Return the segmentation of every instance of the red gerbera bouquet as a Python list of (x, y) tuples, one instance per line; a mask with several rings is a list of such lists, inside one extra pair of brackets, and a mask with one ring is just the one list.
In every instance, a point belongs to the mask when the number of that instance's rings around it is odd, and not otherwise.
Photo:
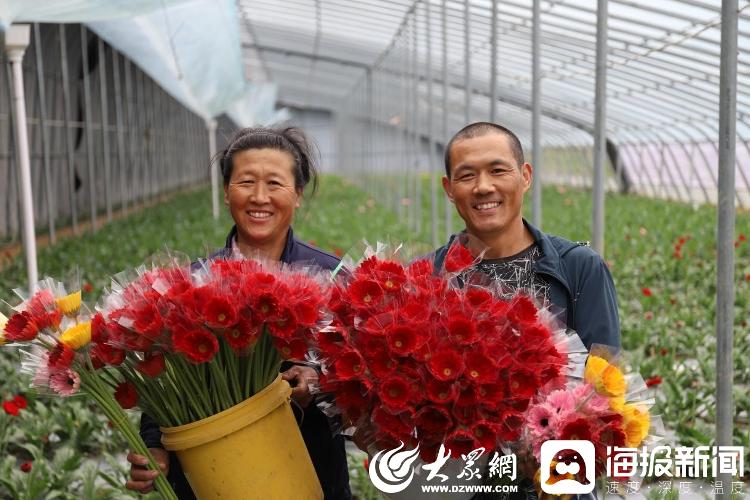
[[(49, 277), (35, 285), (36, 292), (31, 294), (16, 290), (22, 301), (10, 308), (9, 318), (0, 313), (0, 345), (6, 343), (12, 347), (21, 347), (24, 360), (22, 369), (33, 376), (33, 384), (62, 397), (81, 395), (92, 399), (124, 436), (133, 450), (149, 459), (152, 469), (159, 470), (135, 427), (116, 400), (117, 374), (100, 369), (101, 364), (97, 362), (96, 347), (91, 342), (92, 333), (90, 312), (82, 302), (80, 289), (76, 283), (68, 286)], [(155, 481), (156, 490), (163, 499), (177, 499), (164, 475), (159, 475)], [(14, 400), (16, 412), (26, 404), (24, 399)]]
[[(394, 447), (400, 443), (418, 444), (423, 460), (433, 460), (443, 442), (455, 457), (481, 447), (491, 451), (501, 442), (515, 441), (520, 437), (524, 421), (524, 413), (532, 399), (542, 388), (557, 387), (564, 383), (567, 356), (557, 343), (551, 327), (528, 296), (518, 295), (509, 301), (502, 300), (492, 287), (474, 285), (459, 274), (476, 260), (462, 245), (454, 245), (447, 256), (446, 267), (451, 274), (435, 276), (431, 261), (419, 260), (405, 266), (395, 260), (372, 255), (354, 269), (347, 283), (338, 285), (333, 291), (329, 306), (334, 315), (334, 323), (319, 333), (317, 345), (325, 363), (320, 389), (334, 394), (336, 406), (348, 424), (371, 427), (374, 444), (379, 450)], [(456, 286), (457, 276), (463, 282), (461, 287)]]
[(205, 261), (197, 270), (177, 265), (139, 270), (137, 278), (113, 283), (112, 290), (104, 297), (92, 322), (92, 358), (95, 365), (115, 366), (121, 380), (116, 388), (118, 400), (124, 408), (139, 407), (164, 427), (178, 426), (205, 418), (227, 409), (249, 398), (270, 384), (278, 375), (282, 359), (303, 359), (307, 353), (309, 337), (323, 317), (329, 287), (323, 277), (308, 269), (294, 268), (277, 263), (243, 260)]

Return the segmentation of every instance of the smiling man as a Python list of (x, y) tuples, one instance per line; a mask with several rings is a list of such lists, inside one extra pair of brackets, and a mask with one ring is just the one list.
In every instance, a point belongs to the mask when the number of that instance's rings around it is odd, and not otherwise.
[(602, 344), (620, 350), (620, 333), (616, 293), (610, 273), (602, 258), (584, 243), (575, 243), (562, 238), (543, 233), (522, 218), (523, 198), (533, 183), (533, 167), (525, 161), (520, 141), (515, 134), (503, 126), (487, 122), (478, 122), (464, 127), (447, 144), (445, 156), (445, 176), (442, 180), (444, 190), (465, 223), (466, 229), (461, 233), (452, 236), (447, 244), (434, 253), (435, 269), (441, 269), (451, 243), (464, 240), (475, 255), (485, 252), (476, 267), (491, 278), (500, 282), (501, 290), (509, 296), (520, 290), (530, 293), (541, 303), (551, 308), (568, 327), (576, 330), (589, 350), (593, 344)]

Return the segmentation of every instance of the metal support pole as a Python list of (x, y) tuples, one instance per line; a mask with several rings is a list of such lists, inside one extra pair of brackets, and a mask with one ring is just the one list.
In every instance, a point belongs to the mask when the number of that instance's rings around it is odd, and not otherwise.
[(532, 216), (533, 222), (538, 228), (542, 228), (542, 151), (540, 134), (541, 122), (541, 70), (540, 65), (541, 53), (540, 0), (534, 0), (532, 20), (533, 27), (532, 38), (532, 110), (532, 158), (534, 170), (532, 190)]
[(103, 41), (100, 37), (98, 40), (98, 57), (99, 79), (101, 110), (101, 128), (103, 145), (104, 167), (104, 189), (107, 219), (108, 223), (112, 221), (112, 202), (110, 153), (109, 130), (108, 98), (107, 93), (107, 84), (105, 50)]
[(464, 78), (464, 88), (465, 92), (464, 101), (465, 125), (471, 124), (471, 99), (472, 95), (471, 82), (471, 68), (470, 35), (470, 0), (464, 0)]
[(115, 118), (116, 122), (118, 170), (119, 174), (119, 196), (120, 206), (123, 210), (126, 206), (126, 181), (125, 170), (126, 166), (125, 153), (125, 143), (123, 117), (123, 102), (122, 88), (120, 78), (120, 60), (118, 52), (113, 49), (112, 55), (115, 102)]
[(128, 166), (131, 182), (131, 187), (126, 196), (126, 206), (131, 200), (134, 204), (137, 197), (137, 187), (136, 167), (138, 163), (137, 154), (138, 141), (137, 132), (138, 128), (135, 110), (138, 104), (134, 101), (134, 86), (131, 63), (128, 59), (124, 59), (125, 101), (125, 112), (127, 117), (128, 145)]
[[(441, 10), (442, 20), (442, 113), (442, 131), (443, 147), (446, 148), (449, 140), (448, 120), (449, 116), (449, 102), (448, 95), (450, 87), (449, 82), (448, 57), (447, 7), (447, 0), (442, 0)], [(453, 216), (454, 208), (447, 196), (444, 196), (444, 213), (445, 235), (445, 242), (449, 239), (453, 231)]]
[(419, 82), (420, 78), (419, 73), (419, 9), (414, 9), (414, 31), (413, 35), (414, 39), (414, 89), (415, 111), (415, 122), (414, 135), (415, 141), (415, 155), (416, 153), (414, 168), (415, 175), (414, 179), (415, 199), (415, 226), (414, 230), (417, 235), (421, 235), (422, 231), (422, 211), (423, 203), (422, 196), (421, 161), (422, 144), (421, 137), (420, 108), (419, 102), (420, 98)]
[(593, 191), (593, 217), (592, 238), (594, 250), (603, 256), (604, 252), (604, 173), (606, 157), (606, 75), (607, 53), (607, 11), (608, 5), (607, 0), (598, 0), (597, 17), (597, 26), (596, 75), (595, 116), (594, 123), (594, 168)]
[(33, 206), (33, 200), (27, 123), (22, 65), (24, 54), (30, 40), (30, 32), (29, 25), (13, 25), (5, 32), (5, 50), (10, 63), (13, 78), (12, 99), (12, 105), (15, 130), (17, 157), (17, 164), (19, 168), (23, 230), (23, 243), (25, 252), (29, 290), (34, 291), (38, 280), (36, 247)]
[(39, 24), (34, 22), (34, 41), (38, 91), (39, 101), (39, 112), (43, 161), (43, 168), (45, 184), (45, 193), (47, 205), (48, 226), (50, 241), (53, 245), (56, 241), (55, 227), (56, 211), (55, 197), (52, 188), (52, 178), (50, 168), (50, 142), (47, 121), (47, 107), (45, 79), (42, 51), (42, 44)]
[(490, 45), (490, 60), (489, 64), (490, 74), (490, 106), (489, 121), (494, 123), (498, 120), (497, 113), (498, 90), (497, 88), (497, 64), (498, 42), (497, 38), (498, 24), (498, 0), (492, 0), (491, 7), (491, 22)]
[(67, 174), (69, 198), (72, 225), (74, 235), (79, 235), (77, 208), (77, 204), (75, 192), (75, 178), (74, 147), (71, 126), (71, 109), (67, 52), (67, 43), (64, 23), (59, 25), (60, 43), (61, 69), (63, 97), (64, 127), (64, 131), (67, 166)]
[(432, 27), (431, 2), (427, 1), (425, 5), (426, 35), (426, 49), (427, 55), (426, 74), (427, 96), (427, 117), (428, 125), (427, 134), (428, 156), (429, 166), (428, 171), (430, 183), (430, 206), (431, 228), (431, 236), (433, 247), (437, 248), (439, 246), (438, 225), (438, 216), (437, 196), (439, 171), (437, 168), (437, 164), (435, 152), (434, 129), (434, 118), (432, 60)]
[(92, 105), (90, 85), (87, 30), (83, 24), (80, 28), (81, 40), (82, 66), (84, 95), (84, 113), (85, 119), (84, 130), (87, 158), (87, 166), (89, 186), (91, 228), (94, 233), (97, 229), (97, 211), (96, 188), (94, 168), (94, 145), (92, 139), (91, 123), (92, 119)]
[(218, 162), (213, 161), (217, 153), (216, 138), (216, 134), (217, 124), (216, 120), (212, 119), (206, 121), (206, 126), (208, 134), (209, 152), (211, 163), (210, 175), (212, 191), (212, 208), (214, 220), (219, 218), (219, 177), (218, 170), (219, 166)]
[[(718, 198), (717, 271), (717, 302), (716, 311), (717, 351), (716, 364), (717, 404), (716, 443), (720, 446), (733, 445), (733, 399), (732, 394), (734, 366), (733, 352), (734, 298), (734, 251), (735, 212), (734, 195), (735, 191), (736, 139), (738, 16), (736, 0), (722, 0), (722, 7), (720, 80)], [(732, 474), (723, 474), (718, 477), (723, 487), (723, 494), (717, 494), (717, 498), (730, 498)]]

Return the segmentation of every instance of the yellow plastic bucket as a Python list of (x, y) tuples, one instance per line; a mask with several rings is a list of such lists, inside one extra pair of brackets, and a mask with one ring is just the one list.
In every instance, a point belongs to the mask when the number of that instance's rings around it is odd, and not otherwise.
[(166, 449), (176, 452), (186, 477), (198, 499), (283, 499), (319, 500), (323, 498), (322, 490), (289, 403), (291, 387), (279, 376), (273, 383), (246, 401), (208, 418), (178, 427), (162, 428), (162, 441)]

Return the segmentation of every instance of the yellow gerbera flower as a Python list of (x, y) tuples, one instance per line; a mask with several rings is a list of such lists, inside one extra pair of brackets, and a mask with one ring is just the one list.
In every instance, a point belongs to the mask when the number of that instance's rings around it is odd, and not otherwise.
[(626, 436), (626, 447), (637, 447), (641, 444), (643, 440), (648, 434), (650, 427), (650, 415), (646, 406), (642, 404), (634, 404), (625, 404), (622, 412), (624, 428)]
[(7, 326), (8, 319), (4, 314), (0, 313), (0, 346), (2, 346), (5, 342), (4, 334), (5, 328), (6, 324)]
[(79, 349), (89, 343), (91, 339), (91, 322), (79, 323), (67, 329), (60, 337), (60, 342), (70, 348), (75, 350)]
[(624, 375), (618, 368), (601, 357), (590, 355), (587, 361), (584, 376), (585, 380), (594, 386), (599, 394), (610, 397), (624, 396), (627, 386)]
[(56, 303), (59, 308), (64, 315), (68, 316), (75, 316), (80, 309), (81, 305), (81, 292), (80, 290), (63, 297), (56, 299)]
[(609, 402), (610, 408), (614, 411), (618, 413), (622, 413), (624, 408), (625, 402), (625, 396), (618, 396), (609, 398)]

